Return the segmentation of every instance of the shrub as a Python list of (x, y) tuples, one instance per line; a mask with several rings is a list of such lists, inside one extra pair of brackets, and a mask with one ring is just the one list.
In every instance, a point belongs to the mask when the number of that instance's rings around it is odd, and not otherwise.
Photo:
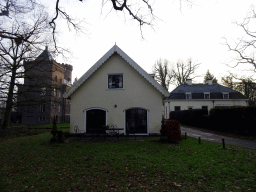
[(172, 119), (170, 119), (165, 121), (164, 131), (163, 132), (166, 137), (167, 137), (168, 141), (174, 142), (178, 142), (178, 141), (182, 140), (181, 135), (180, 122), (176, 120)]

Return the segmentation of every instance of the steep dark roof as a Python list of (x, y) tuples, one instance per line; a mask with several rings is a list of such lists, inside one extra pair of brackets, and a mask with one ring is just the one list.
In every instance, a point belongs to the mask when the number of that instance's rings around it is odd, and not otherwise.
[(53, 61), (53, 58), (48, 50), (48, 47), (46, 46), (45, 50), (38, 56), (36, 60)]
[(206, 92), (210, 92), (210, 99), (223, 99), (223, 92), (228, 92), (229, 94), (229, 99), (247, 99), (245, 96), (238, 92), (227, 87), (217, 84), (210, 85), (206, 84), (194, 84), (190, 85), (186, 84), (182, 84), (172, 91), (168, 99), (186, 99), (186, 97), (185, 93), (190, 92), (192, 95), (192, 99), (204, 99), (204, 93)]

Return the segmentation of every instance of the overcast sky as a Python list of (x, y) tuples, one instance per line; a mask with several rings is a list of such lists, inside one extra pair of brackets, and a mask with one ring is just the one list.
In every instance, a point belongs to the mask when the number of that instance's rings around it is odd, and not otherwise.
[[(109, 13), (111, 9), (111, 2), (107, 3), (101, 10), (101, 5), (102, 1), (88, 0), (83, 3), (77, 0), (68, 1), (64, 5), (64, 0), (61, 5), (72, 16), (80, 19), (84, 19), (84, 33), (77, 34), (73, 31), (69, 32), (65, 23), (59, 23), (58, 28), (60, 32), (59, 41), (60, 45), (70, 50), (73, 55), (68, 62), (60, 58), (56, 58), (57, 62), (73, 64), (73, 78), (78, 77), (79, 78), (107, 52), (115, 43), (138, 64), (145, 70), (150, 73), (156, 60), (160, 58), (166, 59), (173, 63), (180, 59), (186, 60), (190, 57), (201, 64), (196, 74), (202, 76), (197, 78), (194, 81), (202, 84), (204, 75), (208, 69), (220, 80), (221, 77), (228, 74), (227, 72), (232, 70), (223, 64), (228, 63), (232, 60), (231, 53), (227, 51), (227, 46), (223, 45), (223, 37), (227, 38), (230, 43), (246, 34), (233, 22), (241, 22), (245, 18), (253, 3), (251, 0), (236, 1), (232, 0), (213, 0), (209, 1), (201, 0), (194, 0), (194, 5), (191, 7), (184, 3), (181, 8), (178, 0), (165, 0), (157, 1), (152, 5), (155, 15), (161, 19), (155, 22), (154, 30), (149, 27), (142, 28), (144, 39), (141, 38), (141, 32), (136, 21), (131, 20), (128, 13), (124, 14), (113, 10)], [(49, 2), (44, 1), (50, 10), (54, 8)], [(240, 73), (239, 69), (235, 69), (234, 73)], [(169, 92), (175, 87), (171, 86)]]

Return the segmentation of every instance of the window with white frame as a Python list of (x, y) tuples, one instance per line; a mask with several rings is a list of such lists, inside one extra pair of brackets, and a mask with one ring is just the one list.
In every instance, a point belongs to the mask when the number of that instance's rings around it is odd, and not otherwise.
[(192, 99), (192, 94), (190, 93), (186, 93), (186, 99)]
[(223, 93), (223, 99), (229, 99), (229, 94), (230, 93), (227, 92)]
[(41, 90), (40, 96), (45, 96), (46, 94), (46, 87), (42, 87)]
[(54, 90), (54, 95), (56, 98), (57, 94), (57, 90), (54, 88), (53, 92)]
[(45, 104), (41, 104), (40, 107), (40, 112), (45, 112), (45, 107), (46, 105)]
[(39, 119), (39, 121), (45, 121), (45, 116), (40, 116)]
[(58, 112), (60, 113), (61, 111), (61, 105), (59, 104)]
[(110, 89), (123, 88), (123, 75), (121, 74), (111, 74), (109, 75), (108, 76), (108, 88)]
[(211, 93), (208, 92), (204, 93), (204, 99), (210, 99), (210, 94)]

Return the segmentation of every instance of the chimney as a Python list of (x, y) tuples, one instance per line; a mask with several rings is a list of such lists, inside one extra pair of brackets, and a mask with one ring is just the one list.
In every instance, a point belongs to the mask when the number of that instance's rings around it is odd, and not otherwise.
[(212, 85), (213, 83), (212, 84), (212, 79), (207, 79), (207, 83), (208, 85)]
[(192, 85), (192, 79), (187, 79), (186, 82), (188, 85)]

